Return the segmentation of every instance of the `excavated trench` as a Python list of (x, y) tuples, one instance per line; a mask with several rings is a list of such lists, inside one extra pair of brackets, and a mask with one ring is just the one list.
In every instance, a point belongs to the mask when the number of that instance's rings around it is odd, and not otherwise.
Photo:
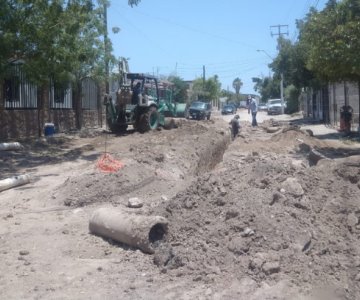
[[(175, 130), (151, 133), (140, 136), (144, 139), (130, 145), (129, 162), (125, 167), (115, 174), (106, 174), (92, 171), (69, 179), (58, 189), (56, 199), (61, 194), (64, 198), (63, 203), (67, 206), (78, 207), (91, 205), (95, 206), (113, 204), (118, 213), (123, 213), (129, 220), (128, 224), (133, 224), (133, 220), (142, 216), (155, 217), (152, 211), (154, 207), (165, 207), (168, 200), (159, 201), (165, 193), (170, 198), (183, 191), (190, 185), (197, 181), (199, 177), (215, 168), (223, 159), (224, 154), (230, 143), (230, 136), (228, 131), (220, 129), (216, 126), (206, 126), (196, 123), (192, 123)], [(154, 252), (154, 263), (160, 267), (176, 268), (182, 265), (180, 258), (174, 255), (171, 245), (167, 243), (167, 231), (163, 225), (157, 222), (146, 228), (142, 228), (140, 237), (134, 241), (135, 231), (131, 232), (131, 228), (118, 221), (113, 217), (111, 222), (107, 218), (112, 216), (112, 212), (106, 211), (100, 221), (89, 221), (95, 224), (90, 232), (127, 244), (132, 247), (139, 248), (148, 253)], [(144, 206), (139, 209), (130, 208), (128, 202), (131, 197), (136, 197), (142, 200)], [(109, 229), (110, 225), (114, 227)]]
[(210, 145), (202, 151), (199, 155), (199, 160), (195, 171), (195, 175), (200, 175), (206, 172), (213, 170), (219, 163), (223, 161), (224, 154), (228, 147), (230, 143), (230, 134), (224, 133), (223, 137), (215, 141), (212, 141)]
[[(213, 169), (223, 160), (223, 156), (230, 142), (230, 136), (228, 131), (212, 124), (204, 124), (192, 122), (187, 122), (178, 128), (170, 131), (155, 132), (142, 135), (135, 143), (129, 138), (130, 153), (114, 153), (114, 157), (121, 156), (127, 163), (119, 172), (112, 174), (105, 174), (92, 169), (79, 176), (71, 177), (55, 191), (56, 199), (63, 199), (64, 206), (79, 207), (86, 206), (98, 203), (111, 203), (117, 205), (126, 205), (128, 197), (138, 197), (148, 199), (160, 198), (163, 194), (168, 194), (171, 198), (175, 193), (180, 191), (198, 176)], [(120, 142), (120, 139), (114, 141)]]

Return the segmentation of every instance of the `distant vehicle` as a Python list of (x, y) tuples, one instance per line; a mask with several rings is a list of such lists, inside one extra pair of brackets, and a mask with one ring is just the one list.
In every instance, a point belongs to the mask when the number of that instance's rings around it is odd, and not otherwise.
[[(268, 115), (275, 114), (281, 114), (282, 112), (282, 110), (281, 99), (269, 99), (267, 105), (267, 109)], [(286, 104), (284, 101), (284, 111), (286, 108)]]
[(266, 106), (268, 105), (264, 103), (260, 103), (258, 106), (258, 110), (261, 111), (267, 111), (268, 106)]
[(235, 103), (229, 103), (225, 105), (230, 105), (234, 107), (235, 111), (236, 112), (238, 108), (237, 104)]
[(205, 119), (210, 120), (212, 107), (211, 108), (211, 104), (206, 102), (200, 101), (195, 101), (190, 105), (188, 113), (188, 118), (191, 118), (199, 120), (203, 120)]
[(236, 108), (233, 105), (229, 104), (227, 105), (225, 105), (222, 109), (221, 113), (224, 115), (230, 114), (234, 114), (236, 112)]
[(241, 102), (240, 100), (239, 107), (240, 108), (247, 108), (247, 102), (242, 100)]

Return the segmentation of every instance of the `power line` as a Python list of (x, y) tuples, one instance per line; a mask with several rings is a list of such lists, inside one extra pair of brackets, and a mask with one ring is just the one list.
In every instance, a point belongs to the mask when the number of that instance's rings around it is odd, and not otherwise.
[[(240, 41), (236, 40), (216, 34), (195, 28), (182, 24), (173, 21), (165, 18), (150, 15), (140, 11), (142, 10), (138, 9), (133, 11), (134, 13), (154, 19), (161, 21), (167, 24), (171, 24), (178, 27), (185, 29), (189, 31), (195, 32), (199, 33), (203, 35), (205, 34), (212, 37), (223, 40), (233, 43), (241, 44), (241, 45), (254, 49), (256, 48), (256, 46)], [(124, 7), (125, 6), (120, 4), (120, 5)]]

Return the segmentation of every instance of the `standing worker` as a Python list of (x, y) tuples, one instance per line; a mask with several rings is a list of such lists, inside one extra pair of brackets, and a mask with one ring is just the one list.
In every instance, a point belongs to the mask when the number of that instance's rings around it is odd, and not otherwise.
[(239, 119), (240, 119), (239, 115), (235, 115), (233, 119), (230, 121), (231, 129), (232, 139), (234, 140), (238, 134), (239, 132), (240, 127), (240, 123)]
[(248, 112), (250, 115), (250, 111), (252, 115), (252, 126), (254, 127), (258, 126), (256, 118), (258, 107), (258, 105), (256, 99), (253, 97), (252, 96), (249, 106)]

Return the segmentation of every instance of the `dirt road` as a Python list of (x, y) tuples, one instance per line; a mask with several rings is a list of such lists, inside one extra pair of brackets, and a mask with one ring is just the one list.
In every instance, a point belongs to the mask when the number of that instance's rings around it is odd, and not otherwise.
[[(131, 133), (125, 136), (115, 136), (95, 131), (85, 132), (71, 136), (60, 136), (44, 141), (26, 141), (24, 151), (3, 154), (0, 164), (2, 179), (15, 174), (31, 173), (33, 180), (31, 184), (5, 191), (0, 193), (0, 293), (4, 299), (323, 299), (360, 299), (360, 253), (359, 196), (360, 192), (359, 147), (356, 143), (345, 144), (341, 141), (319, 140), (294, 127), (283, 126), (276, 132), (268, 133), (269, 121), (254, 130), (243, 120), (241, 136), (231, 143), (227, 122), (216, 115), (212, 121), (182, 121), (179, 128), (168, 131), (158, 131), (145, 134)], [(94, 210), (104, 206), (114, 206), (128, 213), (165, 216), (169, 222), (169, 233), (159, 250), (153, 255), (90, 234), (88, 228), (89, 217)], [(95, 168), (96, 161), (105, 149), (105, 141), (107, 151), (124, 164), (124, 168), (114, 174), (103, 174)], [(137, 197), (144, 201), (143, 207), (135, 209), (127, 208), (127, 202), (130, 197)]]

